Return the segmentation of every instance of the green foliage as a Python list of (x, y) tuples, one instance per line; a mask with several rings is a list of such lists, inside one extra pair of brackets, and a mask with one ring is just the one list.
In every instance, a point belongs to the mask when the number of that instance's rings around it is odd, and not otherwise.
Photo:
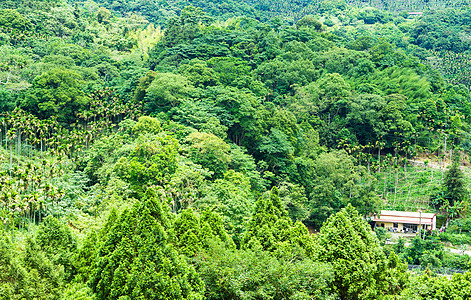
[(178, 105), (182, 100), (192, 90), (192, 86), (186, 77), (180, 75), (169, 73), (157, 73), (155, 78), (146, 90), (146, 96), (144, 99), (146, 109), (151, 113), (156, 113), (167, 110)]
[(44, 253), (33, 239), (27, 238), (23, 259), (24, 268), (29, 271), (30, 280), (27, 284), (28, 288), (31, 289), (28, 296), (32, 298), (43, 299), (59, 299), (60, 296), (64, 278), (63, 268), (59, 265), (54, 265), (45, 253)]
[(99, 299), (115, 299), (128, 297), (146, 299), (202, 299), (203, 285), (193, 267), (188, 265), (184, 259), (180, 257), (169, 243), (170, 233), (169, 211), (149, 190), (143, 202), (135, 205), (132, 210), (123, 212), (112, 229), (105, 237), (104, 242), (99, 249), (97, 268), (91, 282), (91, 286)]
[(300, 222), (293, 224), (286, 211), (283, 203), (279, 196), (278, 188), (273, 187), (268, 197), (261, 197), (255, 204), (254, 212), (248, 225), (242, 241), (242, 247), (246, 249), (258, 249), (258, 247), (266, 251), (274, 252), (278, 255), (301, 256), (311, 257), (314, 250), (314, 244), (306, 227)]
[(177, 155), (179, 147), (178, 142), (173, 138), (168, 135), (163, 137), (143, 137), (139, 138), (137, 144), (133, 146), (128, 157), (121, 157), (114, 166), (114, 170), (119, 177), (131, 184), (131, 188), (139, 194), (141, 194), (149, 187), (155, 185), (161, 185), (169, 181), (171, 176), (177, 169)]
[(240, 245), (240, 238), (251, 215), (253, 209), (254, 197), (250, 189), (251, 188), (249, 179), (240, 173), (231, 170), (226, 172), (223, 179), (216, 179), (212, 185), (208, 187), (207, 196), (196, 200), (194, 206), (201, 211), (205, 211), (209, 208), (213, 210), (223, 217), (224, 223), (227, 230), (232, 236), (236, 244)]
[(415, 299), (419, 300), (424, 299), (465, 299), (468, 297), (470, 290), (470, 273), (468, 272), (464, 274), (454, 274), (450, 281), (444, 276), (433, 276), (429, 273), (425, 273), (413, 279), (409, 287), (402, 292), (400, 299)]
[(234, 244), (230, 236), (225, 232), (224, 225), (222, 218), (216, 213), (212, 212), (208, 209), (203, 212), (201, 216), (196, 215), (190, 208), (182, 211), (177, 217), (173, 225), (175, 236), (175, 246), (180, 252), (189, 257), (195, 256), (208, 248), (212, 242), (218, 242), (223, 244), (230, 248), (234, 248)]
[(75, 268), (73, 264), (73, 260), (77, 250), (77, 243), (69, 227), (57, 219), (51, 216), (48, 216), (39, 227), (36, 238), (37, 244), (50, 260), (54, 264), (63, 266), (65, 271), (66, 279), (70, 280), (75, 274)]
[(206, 167), (209, 170), (213, 172), (215, 178), (220, 178), (227, 170), (232, 157), (229, 154), (230, 146), (221, 139), (212, 134), (210, 134), (199, 132), (193, 132), (188, 137), (188, 142), (191, 144), (188, 148), (188, 155), (194, 162)]
[(96, 259), (98, 252), (99, 243), (98, 237), (95, 231), (90, 231), (86, 236), (80, 248), (77, 249), (77, 253), (74, 259), (74, 265), (76, 269), (77, 273), (75, 280), (83, 283), (88, 282), (91, 277), (94, 273), (96, 266)]
[(5, 28), (8, 29), (23, 30), (27, 30), (31, 28), (31, 22), (21, 14), (17, 11), (13, 9), (5, 9), (0, 11), (0, 26)]
[(208, 299), (335, 299), (328, 285), (333, 279), (333, 273), (330, 266), (307, 259), (301, 260), (289, 260), (277, 259), (266, 252), (254, 250), (231, 250), (216, 247), (197, 257), (196, 263), (207, 288), (205, 296)]
[(310, 15), (304, 17), (296, 23), (296, 25), (299, 29), (300, 28), (304, 26), (309, 28), (311, 27), (318, 31), (320, 31), (322, 28), (322, 24), (312, 16), (308, 16)]
[(458, 165), (459, 164), (454, 163), (450, 168), (446, 174), (445, 178), (444, 185), (446, 192), (446, 198), (449, 202), (448, 204), (450, 207), (455, 205), (455, 203), (459, 203), (467, 198), (468, 194), (465, 184), (464, 180), (464, 176)]
[(75, 119), (79, 111), (84, 108), (85, 104), (88, 102), (88, 98), (83, 91), (81, 85), (81, 78), (79, 74), (70, 70), (59, 68), (46, 72), (36, 78), (33, 83), (33, 91), (27, 94), (21, 102), (22, 107), (32, 112), (36, 113), (42, 118), (49, 118), (56, 115), (58, 122), (72, 123)]
[(425, 267), (440, 267), (442, 264), (441, 260), (443, 257), (443, 245), (439, 243), (439, 237), (433, 234), (428, 236), (425, 240), (419, 237), (414, 238), (411, 243), (411, 244), (407, 249), (405, 256), (408, 262), (418, 265), (422, 265)]
[(350, 203), (363, 215), (376, 211), (379, 206), (379, 200), (373, 192), (370, 183), (360, 181), (360, 175), (361, 169), (356, 168), (351, 157), (347, 155), (344, 151), (335, 151), (333, 152), (320, 154), (315, 161), (311, 162), (310, 170), (308, 172), (309, 183), (307, 183), (310, 200), (310, 213), (309, 222), (319, 228), (331, 213), (335, 212)]
[(17, 298), (29, 296), (32, 291), (30, 289), (30, 279), (27, 269), (21, 265), (21, 261), (19, 260), (16, 252), (13, 247), (14, 247), (9, 240), (2, 237), (0, 241), (0, 295), (1, 299), (12, 299), (13, 295), (17, 295)]
[(309, 216), (308, 201), (304, 188), (301, 186), (286, 182), (281, 184), (279, 190), (281, 198), (288, 212), (289, 217), (295, 222), (298, 221), (303, 221)]
[(322, 262), (327, 262), (332, 264), (334, 270), (335, 278), (332, 283), (332, 287), (337, 294), (343, 299), (357, 299), (374, 298), (376, 294), (380, 291), (385, 279), (385, 272), (388, 266), (388, 261), (383, 252), (376, 237), (370, 229), (368, 224), (359, 216), (357, 211), (350, 205), (328, 218), (315, 240), (317, 245), (315, 257)]
[(387, 232), (387, 230), (383, 227), (376, 227), (375, 226), (374, 231), (376, 235), (376, 236), (380, 242), (381, 245), (384, 246), (386, 242), (386, 240), (391, 238), (391, 233)]
[(156, 134), (160, 132), (161, 131), (161, 127), (160, 122), (156, 119), (151, 117), (143, 116), (141, 117), (140, 117), (138, 122), (133, 126), (132, 130), (134, 134), (146, 134), (144, 133)]
[(65, 300), (69, 299), (86, 300), (94, 300), (96, 299), (90, 288), (87, 285), (79, 283), (79, 284), (74, 283), (67, 287), (64, 291), (62, 295), (61, 299)]
[(219, 84), (218, 74), (214, 70), (209, 68), (207, 62), (195, 59), (186, 64), (180, 65), (179, 68), (179, 72), (191, 81), (194, 86), (211, 86)]
[[(387, 1), (301, 0), (297, 1), (243, 0), (116, 1), (0, 0), (0, 223), (11, 240), (0, 242), (0, 299), (203, 299), (296, 299), (463, 298), (468, 283), (465, 277), (448, 281), (421, 277), (422, 283), (412, 282), (399, 297), (409, 280), (405, 267), (390, 249), (395, 249), (401, 259), (431, 267), (467, 268), (469, 258), (442, 252), (437, 239), (415, 240), (407, 249), (403, 240), (383, 248), (352, 207), (365, 217), (385, 206), (414, 210), (432, 194), (430, 205), (447, 213), (450, 226), (441, 239), (461, 244), (468, 241), (467, 221), (456, 218), (466, 213), (467, 181), (452, 166), (441, 189), (437, 189), (443, 178), (435, 164), (446, 165), (450, 151), (467, 153), (470, 147), (469, 62), (469, 10), (462, 1)], [(301, 221), (322, 232), (314, 239)], [(156, 190), (159, 196), (144, 195), (148, 188)], [(422, 17), (407, 14), (414, 9), (423, 13)], [(425, 155), (430, 162), (417, 166)], [(377, 237), (384, 241), (385, 234), (377, 230)]]

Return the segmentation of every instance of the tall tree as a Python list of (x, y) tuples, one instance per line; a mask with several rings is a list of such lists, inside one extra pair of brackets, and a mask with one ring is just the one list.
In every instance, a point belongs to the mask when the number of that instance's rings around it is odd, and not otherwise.
[(150, 191), (148, 191), (143, 202), (135, 205), (132, 210), (123, 212), (112, 229), (105, 237), (105, 241), (99, 251), (97, 267), (94, 277), (91, 282), (92, 287), (98, 299), (202, 299), (203, 285), (194, 268), (186, 263), (177, 253), (169, 243), (169, 233), (171, 226), (169, 209)]
[(458, 163), (454, 162), (447, 172), (445, 177), (444, 186), (446, 190), (446, 198), (449, 202), (449, 206), (453, 206), (458, 203), (466, 199), (468, 195), (468, 191), (465, 184), (464, 177), (463, 173), (459, 167)]
[(248, 225), (247, 230), (243, 238), (243, 247), (256, 249), (260, 247), (264, 250), (274, 252), (280, 255), (286, 254), (288, 251), (292, 255), (304, 255), (311, 256), (314, 249), (314, 244), (306, 227), (300, 222), (293, 223), (289, 217), (282, 201), (279, 196), (279, 192), (277, 188), (273, 187), (268, 197), (262, 197), (256, 202), (254, 212)]
[(35, 79), (33, 83), (32, 89), (21, 102), (21, 106), (30, 111), (38, 115), (42, 118), (49, 118), (56, 115), (58, 121), (68, 123), (72, 123), (76, 118), (79, 111), (84, 108), (89, 99), (82, 89), (82, 78), (78, 73), (64, 68), (56, 68), (42, 74)]
[(334, 269), (335, 277), (333, 281), (333, 289), (337, 292), (341, 299), (373, 299), (379, 297), (378, 293), (386, 272), (388, 262), (378, 240), (365, 221), (359, 215), (353, 206), (349, 205), (336, 214), (331, 216), (324, 224), (316, 238), (317, 246), (316, 251), (316, 255), (319, 261), (332, 263)]

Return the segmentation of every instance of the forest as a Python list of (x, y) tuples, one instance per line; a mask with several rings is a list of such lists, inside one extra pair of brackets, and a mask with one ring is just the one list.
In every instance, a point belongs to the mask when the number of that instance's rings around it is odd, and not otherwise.
[[(464, 1), (246, 0), (130, 0), (6, 0), (0, 2), (0, 299), (77, 299), (88, 300), (115, 299), (347, 299), (471, 299), (471, 217), (468, 213), (471, 183), (471, 94), (471, 3)], [(383, 228), (373, 228), (372, 215), (383, 210), (436, 212), (438, 230), (398, 239)]]

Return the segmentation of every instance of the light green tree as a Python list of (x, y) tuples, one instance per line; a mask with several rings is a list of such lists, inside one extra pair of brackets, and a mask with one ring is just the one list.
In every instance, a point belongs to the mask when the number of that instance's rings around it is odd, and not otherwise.
[(312, 256), (314, 249), (314, 243), (306, 227), (300, 222), (293, 223), (288, 216), (288, 212), (279, 196), (279, 192), (277, 188), (273, 187), (268, 197), (262, 197), (256, 202), (254, 212), (247, 226), (242, 242), (242, 247), (246, 249), (256, 249), (260, 247), (264, 250), (277, 253), (277, 255), (283, 256), (287, 254), (295, 256)]
[(341, 299), (373, 299), (379, 296), (381, 286), (385, 278), (388, 262), (378, 240), (365, 221), (359, 215), (353, 206), (349, 205), (330, 217), (329, 217), (322, 227), (320, 232), (316, 237), (316, 256), (319, 261), (331, 263), (334, 269), (335, 277), (332, 284), (333, 289), (337, 292)]
[(168, 208), (149, 190), (141, 203), (137, 203), (133, 208), (122, 213), (113, 227), (105, 237), (105, 241), (100, 248), (98, 258), (97, 268), (94, 276), (91, 281), (92, 288), (97, 295), (97, 299), (203, 299), (202, 295), (204, 286), (193, 267), (189, 265), (177, 253), (169, 243), (171, 231), (171, 216)]

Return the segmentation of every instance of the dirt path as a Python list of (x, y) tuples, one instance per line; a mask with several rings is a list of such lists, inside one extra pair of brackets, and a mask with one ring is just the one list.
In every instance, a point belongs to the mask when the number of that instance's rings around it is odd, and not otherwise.
[(447, 250), (452, 253), (463, 255), (466, 254), (470, 256), (471, 256), (471, 250), (468, 246), (464, 251), (460, 249), (456, 249), (448, 247), (445, 247), (445, 250)]

